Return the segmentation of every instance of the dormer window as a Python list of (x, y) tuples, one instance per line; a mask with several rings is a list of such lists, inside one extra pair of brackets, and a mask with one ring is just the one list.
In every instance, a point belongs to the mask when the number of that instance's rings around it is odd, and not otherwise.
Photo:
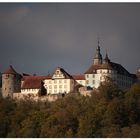
[(59, 75), (59, 70), (58, 71), (57, 69), (56, 74)]

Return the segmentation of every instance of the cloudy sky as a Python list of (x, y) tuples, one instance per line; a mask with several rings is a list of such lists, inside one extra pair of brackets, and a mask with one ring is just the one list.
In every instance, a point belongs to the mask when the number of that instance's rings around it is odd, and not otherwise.
[(19, 4), (11, 3), (12, 4), (4, 3), (0, 3), (0, 71), (3, 72), (11, 63), (17, 71), (17, 72), (21, 73), (23, 72), (33, 74), (47, 75), (48, 73), (52, 73), (57, 66), (63, 67), (68, 73), (75, 74), (84, 73), (92, 63), (95, 54), (95, 50), (97, 46), (97, 37), (100, 36), (100, 41), (101, 51), (104, 58), (107, 49), (111, 61), (122, 64), (129, 72), (135, 73), (140, 64), (140, 3), (131, 4), (127, 3), (57, 3), (23, 3)]

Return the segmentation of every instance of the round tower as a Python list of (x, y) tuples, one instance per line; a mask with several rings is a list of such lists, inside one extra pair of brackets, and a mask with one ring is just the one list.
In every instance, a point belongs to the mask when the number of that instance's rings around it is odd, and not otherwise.
[(93, 64), (96, 65), (102, 64), (102, 56), (100, 52), (99, 39), (98, 41), (98, 45), (96, 51), (95, 58), (94, 56)]
[(2, 75), (2, 96), (5, 97), (13, 97), (13, 93), (16, 92), (20, 92), (21, 86), (21, 75), (17, 73), (11, 65), (10, 66)]

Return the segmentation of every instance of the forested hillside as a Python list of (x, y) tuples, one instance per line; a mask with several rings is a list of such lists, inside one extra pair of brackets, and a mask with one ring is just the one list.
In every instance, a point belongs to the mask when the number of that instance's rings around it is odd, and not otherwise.
[(119, 137), (140, 137), (140, 85), (138, 84), (133, 85), (130, 89), (126, 91), (122, 91), (118, 89), (116, 85), (115, 85), (110, 82), (106, 82), (106, 83), (100, 86), (98, 91), (94, 91), (91, 97), (84, 97), (80, 95), (69, 94), (62, 99), (60, 99), (55, 102), (34, 102), (29, 100), (23, 101), (18, 102), (11, 99), (0, 99), (0, 137), (25, 137), (23, 138), (30, 137), (34, 138), (43, 137), (49, 137), (53, 138), (57, 137), (66, 138), (76, 137), (81, 138), (88, 137), (86, 138)]

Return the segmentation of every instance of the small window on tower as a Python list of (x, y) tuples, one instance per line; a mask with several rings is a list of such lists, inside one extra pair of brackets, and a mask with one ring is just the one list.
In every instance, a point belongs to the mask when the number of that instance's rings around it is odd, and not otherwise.
[(7, 73), (5, 78), (9, 78), (9, 73), (8, 75)]

